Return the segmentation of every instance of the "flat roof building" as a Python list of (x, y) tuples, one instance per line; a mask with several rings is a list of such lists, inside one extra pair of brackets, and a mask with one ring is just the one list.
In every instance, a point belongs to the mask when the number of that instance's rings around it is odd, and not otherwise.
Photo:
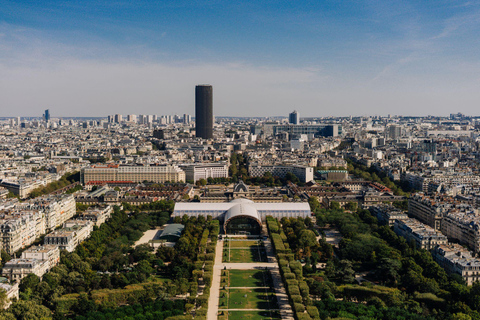
[(110, 164), (99, 166), (95, 165), (81, 169), (81, 182), (84, 184), (92, 183), (94, 182), (100, 184), (107, 182), (123, 181), (126, 182), (138, 182), (149, 181), (157, 183), (163, 183), (167, 181), (174, 182), (185, 182), (185, 172), (177, 166), (165, 165), (135, 166), (123, 166)]
[(216, 178), (228, 178), (228, 170), (229, 168), (227, 164), (223, 163), (195, 163), (193, 164), (188, 164), (180, 165), (180, 168), (185, 171), (186, 179), (195, 182), (201, 179)]

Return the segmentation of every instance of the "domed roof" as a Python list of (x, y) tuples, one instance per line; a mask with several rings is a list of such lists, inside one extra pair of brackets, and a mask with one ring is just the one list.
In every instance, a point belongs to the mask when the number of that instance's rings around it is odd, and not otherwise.
[(252, 201), (244, 199), (237, 199), (240, 200), (246, 200), (246, 202), (241, 201), (237, 204), (231, 207), (225, 214), (225, 227), (229, 221), (233, 218), (242, 216), (251, 218), (255, 220), (261, 225), (262, 225), (260, 217), (255, 207), (249, 204), (249, 203), (253, 203)]
[(255, 202), (253, 201), (248, 199), (242, 198), (237, 198), (239, 199), (235, 199), (229, 202), (232, 203), (240, 203), (249, 204), (249, 203), (253, 204)]

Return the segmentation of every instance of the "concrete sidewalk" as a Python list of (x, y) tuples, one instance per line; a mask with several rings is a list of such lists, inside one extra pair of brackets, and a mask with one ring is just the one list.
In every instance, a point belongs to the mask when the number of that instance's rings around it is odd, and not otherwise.
[(208, 306), (207, 317), (208, 320), (216, 320), (218, 312), (219, 304), (220, 285), (221, 279), (221, 268), (216, 267), (221, 264), (222, 260), (223, 246), (223, 241), (219, 240), (216, 247), (215, 258), (212, 281), (212, 285), (210, 289), (210, 294), (208, 302)]

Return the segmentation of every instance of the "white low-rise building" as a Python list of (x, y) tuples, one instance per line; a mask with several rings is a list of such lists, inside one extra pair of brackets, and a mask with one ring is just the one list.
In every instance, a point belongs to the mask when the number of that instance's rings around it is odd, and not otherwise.
[(65, 223), (64, 228), (54, 231), (46, 235), (44, 239), (44, 245), (53, 245), (58, 246), (60, 250), (66, 250), (69, 252), (73, 252), (78, 245), (80, 243), (90, 236), (90, 234), (93, 230), (93, 223), (90, 221), (72, 220)]
[(101, 207), (99, 206), (89, 208), (84, 212), (79, 215), (78, 220), (90, 221), (99, 228), (101, 224), (102, 224), (108, 219), (109, 219), (111, 215), (113, 212), (113, 207), (109, 205)]
[(24, 259), (34, 259), (44, 261), (48, 261), (48, 268), (49, 270), (60, 262), (60, 251), (58, 246), (52, 245), (44, 245), (42, 246), (35, 246), (31, 247), (23, 252), (21, 258)]
[(19, 281), (31, 273), (36, 275), (41, 278), (49, 269), (49, 263), (47, 260), (27, 259), (12, 259), (5, 264), (2, 272), (2, 276), (6, 277), (11, 281)]
[(224, 163), (196, 163), (194, 164), (187, 164), (179, 166), (185, 171), (186, 180), (191, 180), (195, 182), (201, 179), (216, 178), (227, 178), (229, 170), (228, 166)]

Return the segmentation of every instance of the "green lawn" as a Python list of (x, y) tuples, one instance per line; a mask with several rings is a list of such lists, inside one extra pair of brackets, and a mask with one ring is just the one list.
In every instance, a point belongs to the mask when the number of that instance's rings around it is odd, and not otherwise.
[(277, 309), (276, 298), (274, 293), (264, 289), (229, 289), (228, 295), (228, 309)]
[(278, 311), (232, 311), (228, 312), (224, 312), (224, 315), (219, 315), (217, 320), (242, 320), (240, 319), (247, 320), (274, 320), (281, 319), (280, 315)]
[(237, 247), (244, 248), (248, 247), (259, 246), (259, 241), (255, 240), (230, 240), (229, 243), (230, 247), (233, 248)]
[(229, 287), (266, 287), (271, 285), (271, 280), (270, 271), (250, 270), (229, 270), (230, 280)]
[[(240, 263), (265, 262), (267, 262), (266, 252), (264, 248), (258, 249), (258, 247), (253, 247), (249, 249), (232, 249), (224, 248), (223, 255), (223, 262)], [(230, 260), (228, 255), (230, 254)]]

